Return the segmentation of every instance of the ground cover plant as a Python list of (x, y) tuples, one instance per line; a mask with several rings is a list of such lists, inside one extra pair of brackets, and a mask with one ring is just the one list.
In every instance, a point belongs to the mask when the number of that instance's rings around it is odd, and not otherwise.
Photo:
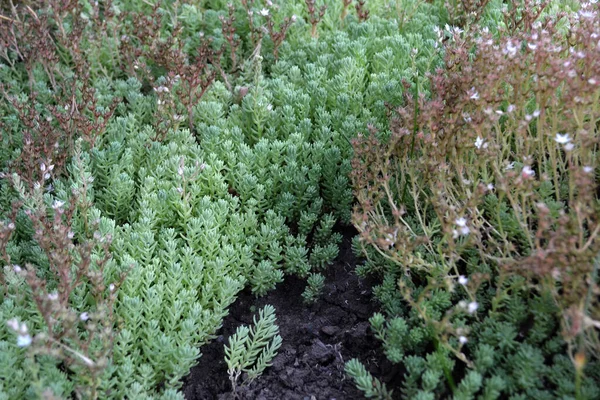
[[(381, 273), (385, 279), (374, 292), (384, 309), (371, 318), (371, 324), (389, 359), (407, 368), (401, 394), (409, 398), (599, 398), (598, 329), (598, 206), (597, 185), (599, 20), (597, 4), (583, 4), (573, 13), (551, 8), (550, 3), (532, 4), (508, 14), (503, 23), (484, 21), (478, 30), (454, 30), (445, 54), (445, 68), (430, 76), (431, 97), (419, 94), (419, 82), (392, 118), (388, 132), (377, 132), (375, 128), (356, 138), (353, 178), (358, 204), (353, 217), (369, 259), (360, 269), (360, 274)], [(391, 398), (387, 389), (355, 360), (347, 363), (347, 370), (368, 397)]]
[[(400, 379), (389, 381), (360, 354), (349, 362), (344, 345), (316, 360), (342, 366), (364, 396), (372, 398), (599, 398), (598, 330), (598, 266), (596, 165), (600, 19), (596, 3), (408, 0), (385, 1), (181, 0), (160, 1), (12, 0), (0, 5), (0, 255), (2, 259), (0, 321), (0, 398), (184, 398), (186, 377), (222, 330), (223, 322), (237, 298), (266, 296), (288, 279), (303, 287), (297, 302), (316, 309), (334, 292), (328, 280), (349, 224), (358, 230), (353, 249), (366, 260), (356, 272), (377, 282), (372, 292), (382, 309), (370, 317), (371, 330)], [(293, 316), (262, 303), (257, 319), (225, 329), (233, 334), (220, 346), (232, 397), (248, 396), (276, 364)], [(344, 336), (326, 324), (316, 335), (331, 340)], [(317, 353), (329, 348), (320, 339), (311, 344)]]

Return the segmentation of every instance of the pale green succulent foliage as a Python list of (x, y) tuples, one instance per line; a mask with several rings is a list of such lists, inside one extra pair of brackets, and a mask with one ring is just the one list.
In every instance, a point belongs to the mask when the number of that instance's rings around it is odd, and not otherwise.
[(352, 359), (345, 364), (345, 371), (354, 381), (357, 387), (362, 391), (366, 398), (380, 400), (391, 400), (392, 398), (393, 391), (389, 391), (384, 383), (373, 377), (366, 369), (362, 363), (356, 359)]
[(302, 292), (303, 301), (308, 304), (316, 302), (322, 293), (324, 286), (325, 278), (322, 274), (318, 273), (311, 273), (307, 280), (307, 285), (303, 293)]
[[(434, 35), (428, 24), (436, 19), (434, 10), (421, 16), (411, 29), (427, 25), (422, 34), (401, 32), (398, 22), (377, 16), (387, 11), (379, 4), (368, 21), (359, 25), (352, 15), (339, 31), (335, 17), (328, 17), (322, 28), (333, 31), (312, 41), (301, 20), (280, 48), (280, 60), (274, 65), (266, 39), (259, 77), (253, 71), (233, 84), (252, 88), (239, 105), (223, 84), (216, 82), (195, 108), (195, 136), (186, 129), (172, 129), (164, 142), (152, 141), (156, 96), (143, 93), (142, 84), (133, 78), (125, 80), (96, 79), (98, 103), (105, 108), (115, 96), (124, 98), (95, 147), (69, 163), (69, 178), (55, 182), (45, 195), (49, 205), (55, 199), (69, 199), (72, 187), (85, 187), (95, 207), (89, 212), (99, 223), (100, 233), (113, 235), (112, 260), (107, 268), (107, 282), (123, 271), (129, 272), (116, 301), (117, 333), (113, 357), (101, 383), (102, 398), (161, 399), (181, 398), (180, 381), (198, 361), (202, 346), (213, 338), (236, 295), (248, 284), (256, 295), (262, 295), (282, 280), (284, 273), (308, 277), (309, 299), (315, 299), (322, 289), (322, 272), (338, 255), (341, 236), (333, 230), (337, 221), (349, 222), (353, 198), (348, 179), (351, 151), (349, 140), (369, 124), (382, 128), (386, 127), (385, 103), (399, 104), (403, 91), (401, 80), (414, 76), (411, 48), (422, 49), (416, 59), (416, 68), (423, 73), (428, 68)], [(0, 398), (36, 398), (47, 388), (58, 397), (69, 398), (81, 380), (51, 357), (27, 358), (27, 350), (16, 347), (14, 334), (0, 323)], [(28, 322), (31, 332), (38, 333), (44, 323), (26, 293), (24, 281), (3, 265), (10, 289), (0, 303), (0, 321), (16, 318)], [(47, 274), (48, 263), (38, 245), (31, 240), (32, 229), (25, 215), (18, 216), (17, 233), (7, 247), (13, 264), (34, 264), (40, 276)], [(199, 27), (222, 41), (218, 17), (226, 8), (202, 12), (197, 6), (187, 5), (181, 9), (190, 50)], [(5, 109), (6, 135), (1, 138), (0, 155), (2, 166), (19, 155), (13, 144), (23, 142), (23, 126)], [(11, 91), (26, 93), (28, 83), (6, 68), (0, 68), (0, 81), (11, 83)], [(44, 72), (36, 70), (39, 107), (43, 109), (52, 91)], [(0, 216), (4, 219), (16, 194), (0, 180)], [(98, 54), (99, 60), (92, 62), (94, 71), (110, 67), (110, 54)], [(147, 8), (142, 2), (116, 2), (122, 11)], [(299, 2), (281, 2), (283, 7), (300, 15)], [(72, 303), (86, 305), (86, 293), (76, 293)], [(74, 234), (80, 234), (82, 221), (75, 221)]]
[(238, 380), (244, 372), (246, 376), (241, 385), (247, 385), (262, 375), (264, 371), (271, 363), (282, 343), (282, 337), (278, 334), (279, 329), (276, 323), (275, 309), (272, 305), (267, 305), (260, 310), (258, 320), (254, 316), (254, 325), (249, 327), (244, 325), (237, 328), (236, 333), (229, 338), (228, 345), (225, 345), (225, 360), (228, 367), (229, 378), (234, 392), (238, 386)]

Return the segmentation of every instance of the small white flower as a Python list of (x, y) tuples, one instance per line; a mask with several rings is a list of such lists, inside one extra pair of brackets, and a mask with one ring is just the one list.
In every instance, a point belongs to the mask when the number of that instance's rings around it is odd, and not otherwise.
[(46, 180), (50, 179), (51, 175), (50, 173), (45, 173), (44, 176), (44, 180)]
[(507, 109), (507, 112), (512, 113), (516, 109), (515, 105), (511, 104), (510, 104)]
[(493, 189), (495, 188), (494, 185), (492, 183), (490, 183), (486, 186), (489, 191), (495, 190)]
[(483, 147), (484, 147), (485, 142), (484, 139), (479, 136), (478, 136), (475, 142), (475, 147), (478, 147), (476, 148), (481, 149)]
[(467, 307), (469, 314), (472, 314), (476, 312), (479, 307), (479, 304), (476, 302), (470, 302)]
[(554, 139), (557, 143), (561, 144), (565, 144), (570, 142), (571, 140), (568, 133), (567, 134), (563, 134), (557, 133), (555, 139)]
[(573, 143), (568, 143), (564, 145), (564, 149), (565, 151), (569, 151), (573, 150), (574, 146), (575, 147)]
[(525, 165), (522, 170), (522, 173), (524, 177), (531, 177), (535, 176), (535, 172), (530, 166), (526, 165)]
[(460, 275), (458, 279), (458, 283), (464, 286), (467, 285), (468, 281), (468, 278), (463, 275)]
[(533, 43), (528, 43), (528, 48), (531, 50), (535, 50), (537, 47), (537, 45)]
[(32, 339), (30, 335), (29, 334), (25, 334), (23, 335), (18, 335), (17, 340), (17, 346), (22, 347), (26, 347), (32, 344)]
[(514, 169), (515, 164), (514, 160), (513, 162), (508, 163), (506, 167), (505, 168), (506, 171)]
[(74, 233), (73, 231), (69, 231), (67, 236), (68, 236), (69, 239), (73, 239), (74, 237)]
[(459, 340), (460, 344), (464, 345), (465, 344), (469, 341), (468, 340), (465, 336), (459, 336)]
[(15, 264), (14, 266), (13, 264), (13, 269), (15, 273), (19, 273), (22, 272), (22, 268), (19, 265)]
[(115, 289), (115, 285), (111, 283), (109, 286), (109, 289), (112, 293)]
[(19, 330), (19, 324), (17, 319), (14, 318), (7, 321), (7, 324), (12, 330), (17, 331)]
[(272, 104), (268, 104), (266, 108), (267, 108), (268, 111), (272, 111), (273, 107)]
[(297, 17), (296, 15), (292, 15), (291, 20), (292, 22), (296, 22), (297, 18)]
[(470, 99), (473, 100), (477, 100), (479, 99), (479, 95), (477, 91), (476, 91), (474, 87), (472, 87), (470, 91)]
[(509, 54), (510, 57), (514, 57), (517, 53), (518, 49), (518, 47), (514, 45), (511, 41), (509, 41), (506, 46), (505, 49), (505, 54)]
[(589, 173), (593, 172), (594, 168), (590, 166), (584, 166), (583, 169), (585, 173)]
[(11, 221), (8, 225), (9, 230), (14, 230), (15, 228), (15, 224), (12, 222)]
[(56, 292), (52, 292), (54, 293), (49, 293), (47, 297), (48, 297), (48, 300), (53, 301), (59, 300), (58, 299), (58, 293)]
[(470, 229), (467, 225), (467, 220), (463, 217), (462, 217), (455, 220), (455, 224), (456, 224), (458, 228), (458, 232), (455, 230), (453, 231), (453, 235), (456, 239), (457, 235), (457, 234), (464, 235), (462, 236), (467, 235), (470, 233)]
[(43, 173), (46, 169), (46, 167), (45, 163), (42, 162), (40, 165), (40, 169)]
[(179, 175), (183, 177), (184, 175), (184, 171), (183, 167), (179, 167), (178, 170), (178, 175)]
[(52, 208), (56, 210), (57, 209), (59, 209), (63, 207), (65, 203), (64, 201), (56, 200), (53, 203)]
[(259, 12), (260, 14), (261, 15), (265, 17), (269, 15), (269, 10), (265, 8), (264, 8)]
[(588, 83), (592, 85), (596, 85), (597, 84), (597, 80), (594, 78), (590, 78), (588, 81)]
[(82, 313), (81, 313), (79, 318), (80, 318), (81, 321), (87, 321), (89, 319), (89, 315), (88, 312), (84, 312)]
[(537, 116), (538, 118), (540, 114), (540, 110), (535, 110), (533, 113), (533, 117), (537, 118)]

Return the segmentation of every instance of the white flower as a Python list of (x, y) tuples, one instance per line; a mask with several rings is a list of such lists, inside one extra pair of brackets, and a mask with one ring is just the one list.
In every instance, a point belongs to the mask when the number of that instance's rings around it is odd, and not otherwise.
[(584, 166), (583, 169), (585, 173), (589, 173), (593, 172), (594, 168), (590, 166)]
[(475, 142), (475, 146), (479, 149), (483, 148), (481, 147), (486, 147), (484, 139), (479, 136), (478, 136)]
[(73, 231), (69, 231), (67, 236), (68, 236), (69, 239), (73, 239), (74, 237), (74, 233)]
[(80, 320), (83, 321), (87, 321), (89, 318), (89, 314), (86, 312), (84, 312), (80, 314)]
[(495, 187), (494, 186), (492, 183), (490, 183), (487, 185), (487, 189), (491, 191), (494, 190)]
[(297, 18), (297, 17), (296, 15), (292, 15), (291, 20), (292, 22), (296, 22)]
[(459, 336), (459, 342), (464, 345), (465, 344), (469, 341), (468, 340), (465, 336)]
[(507, 109), (508, 112), (511, 113), (516, 109), (515, 105), (511, 104), (510, 104)]
[(13, 318), (7, 322), (7, 326), (17, 333), (17, 345), (20, 347), (27, 347), (32, 343), (32, 339), (28, 332), (28, 329), (25, 323), (19, 324), (18, 320)]
[(111, 283), (109, 286), (109, 289), (112, 293), (115, 289), (115, 285)]
[(588, 83), (592, 85), (596, 85), (597, 81), (595, 78), (590, 78), (588, 81)]
[(537, 117), (535, 118), (539, 117), (540, 113), (540, 110), (535, 110), (533, 113), (533, 117)]
[(458, 279), (458, 283), (464, 286), (467, 285), (468, 281), (468, 278), (463, 275), (460, 275)]
[(22, 269), (19, 265), (15, 264), (14, 266), (13, 264), (13, 269), (15, 273), (19, 273), (23, 270)]
[(50, 179), (51, 175), (50, 173), (45, 173), (44, 176), (44, 180), (46, 180)]
[(15, 224), (12, 222), (11, 221), (8, 225), (9, 230), (14, 230), (15, 228)]
[(17, 319), (14, 318), (7, 321), (7, 324), (12, 330), (17, 331), (19, 330), (19, 324)]
[(564, 145), (564, 149), (565, 151), (569, 151), (573, 150), (574, 146), (575, 147), (573, 143), (568, 143)]
[(462, 217), (455, 220), (455, 224), (459, 227), (458, 231), (454, 230), (452, 235), (456, 238), (458, 234), (463, 235), (467, 235), (470, 233), (470, 229), (467, 225), (467, 220), (463, 217)]
[(54, 293), (49, 293), (48, 296), (47, 296), (50, 301), (54, 301), (58, 300), (58, 293), (56, 292), (52, 292)]
[(566, 144), (570, 142), (571, 140), (568, 133), (567, 134), (563, 134), (557, 133), (555, 139), (554, 139), (557, 143), (562, 144)]
[(46, 167), (45, 163), (42, 162), (40, 165), (40, 169), (43, 173), (46, 169)]
[(470, 302), (467, 307), (468, 312), (471, 314), (475, 313), (477, 310), (479, 306), (480, 305), (476, 302)]
[(268, 104), (266, 108), (267, 108), (268, 111), (272, 111), (273, 107), (272, 104)]
[(26, 347), (32, 344), (32, 339), (30, 335), (29, 334), (25, 334), (23, 335), (18, 335), (17, 340), (17, 346), (22, 347)]
[(183, 177), (184, 175), (184, 171), (183, 167), (179, 167), (178, 170), (178, 175), (179, 175)]
[(524, 177), (530, 177), (535, 176), (535, 171), (533, 171), (531, 167), (527, 165), (525, 165), (522, 170), (522, 173)]
[(479, 95), (477, 91), (476, 91), (474, 87), (472, 87), (470, 91), (470, 99), (473, 100), (477, 100), (479, 99)]
[(509, 54), (509, 56), (514, 57), (516, 54), (518, 50), (518, 47), (514, 45), (511, 41), (509, 41), (506, 46), (505, 50), (505, 54)]
[(65, 203), (64, 201), (56, 200), (53, 203), (52, 208), (55, 209), (55, 210), (63, 207)]
[(261, 15), (265, 17), (269, 15), (269, 10), (265, 8), (264, 8), (259, 12), (260, 14)]
[(513, 161), (506, 165), (505, 170), (510, 170), (514, 169), (515, 162)]

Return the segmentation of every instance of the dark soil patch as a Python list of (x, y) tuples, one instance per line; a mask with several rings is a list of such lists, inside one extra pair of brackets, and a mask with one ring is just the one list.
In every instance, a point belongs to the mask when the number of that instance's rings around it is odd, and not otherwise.
[(274, 305), (283, 343), (271, 366), (255, 382), (238, 390), (238, 399), (269, 400), (344, 400), (363, 399), (362, 394), (344, 372), (344, 363), (352, 358), (359, 358), (373, 374), (386, 382), (394, 381), (398, 373), (381, 352), (381, 343), (374, 338), (369, 327), (368, 319), (378, 308), (371, 300), (371, 282), (359, 279), (354, 272), (357, 261), (351, 250), (350, 241), (354, 232), (346, 230), (337, 262), (325, 272), (326, 284), (322, 297), (314, 306), (303, 305), (301, 295), (306, 284), (303, 280), (291, 277), (263, 298), (257, 299), (248, 291), (242, 292), (230, 310), (217, 339), (201, 349), (202, 355), (198, 364), (184, 380), (183, 391), (187, 400), (223, 400), (234, 399), (224, 360), (224, 345), (239, 325), (252, 323), (252, 319), (257, 310), (267, 304)]

